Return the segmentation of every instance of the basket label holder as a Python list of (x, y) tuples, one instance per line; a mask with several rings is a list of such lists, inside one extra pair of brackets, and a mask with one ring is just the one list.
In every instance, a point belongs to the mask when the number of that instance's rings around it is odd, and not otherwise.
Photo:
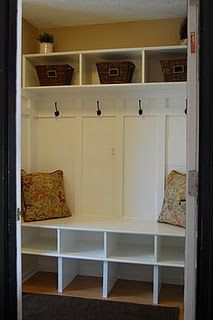
[(55, 70), (48, 70), (47, 73), (47, 77), (50, 78), (57, 78), (57, 71)]
[(109, 68), (108, 75), (111, 77), (115, 76), (119, 76), (119, 68)]
[(172, 72), (175, 74), (179, 74), (184, 73), (184, 65), (175, 65), (174, 67), (173, 65)]

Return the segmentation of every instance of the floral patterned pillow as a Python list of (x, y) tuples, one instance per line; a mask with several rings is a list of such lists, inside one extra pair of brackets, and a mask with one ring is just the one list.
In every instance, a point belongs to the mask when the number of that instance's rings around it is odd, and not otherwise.
[(63, 178), (63, 172), (59, 170), (49, 173), (44, 173), (38, 172), (29, 174), (22, 170), (21, 178), (22, 184), (22, 205), (23, 215), (25, 222), (34, 221), (71, 216), (69, 208), (66, 202), (65, 197)]
[(182, 227), (186, 227), (186, 174), (181, 173), (174, 170), (168, 174), (166, 187), (164, 199), (160, 215), (159, 214), (158, 222), (162, 222)]

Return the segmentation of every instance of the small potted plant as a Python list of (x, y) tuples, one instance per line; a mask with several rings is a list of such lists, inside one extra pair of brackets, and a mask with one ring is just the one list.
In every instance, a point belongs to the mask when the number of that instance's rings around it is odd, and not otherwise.
[(183, 45), (187, 44), (187, 18), (185, 18), (182, 23), (181, 23), (179, 32), (180, 40), (180, 44)]
[(40, 43), (40, 53), (49, 53), (53, 52), (54, 35), (53, 37), (53, 35), (46, 32), (42, 33), (44, 34), (39, 34), (37, 38), (37, 39)]

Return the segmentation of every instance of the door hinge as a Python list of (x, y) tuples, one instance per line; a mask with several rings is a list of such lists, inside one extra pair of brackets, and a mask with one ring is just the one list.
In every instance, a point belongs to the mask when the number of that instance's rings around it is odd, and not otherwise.
[(189, 171), (188, 172), (188, 195), (196, 197), (198, 196), (198, 172), (195, 170), (191, 170)]
[(199, 0), (190, 0), (190, 5), (193, 6), (199, 6)]
[(17, 221), (20, 221), (22, 213), (20, 209), (21, 208), (17, 208)]

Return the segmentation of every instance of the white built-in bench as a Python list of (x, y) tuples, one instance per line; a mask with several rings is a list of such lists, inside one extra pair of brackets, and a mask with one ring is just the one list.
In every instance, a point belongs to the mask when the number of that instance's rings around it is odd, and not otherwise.
[[(22, 223), (22, 254), (27, 255), (53, 257), (57, 260), (58, 284), (58, 292), (62, 293), (65, 288), (76, 276), (79, 272), (79, 261), (92, 261), (100, 266), (102, 263), (103, 291), (103, 297), (107, 297), (110, 291), (119, 277), (119, 266), (130, 265), (141, 265), (141, 272), (143, 272), (143, 266), (148, 266), (152, 272), (153, 290), (153, 303), (158, 303), (159, 297), (159, 291), (161, 282), (160, 277), (160, 270), (165, 267), (174, 268), (179, 268), (182, 273), (184, 269), (184, 255), (185, 229), (165, 224), (161, 224), (153, 221), (148, 221), (135, 219), (115, 218), (97, 218), (93, 217), (81, 218), (72, 218), (54, 219), (42, 221)], [(39, 270), (34, 266), (34, 270), (24, 270), (26, 279)], [(96, 267), (94, 263), (92, 269), (87, 273), (94, 276), (96, 273)]]

